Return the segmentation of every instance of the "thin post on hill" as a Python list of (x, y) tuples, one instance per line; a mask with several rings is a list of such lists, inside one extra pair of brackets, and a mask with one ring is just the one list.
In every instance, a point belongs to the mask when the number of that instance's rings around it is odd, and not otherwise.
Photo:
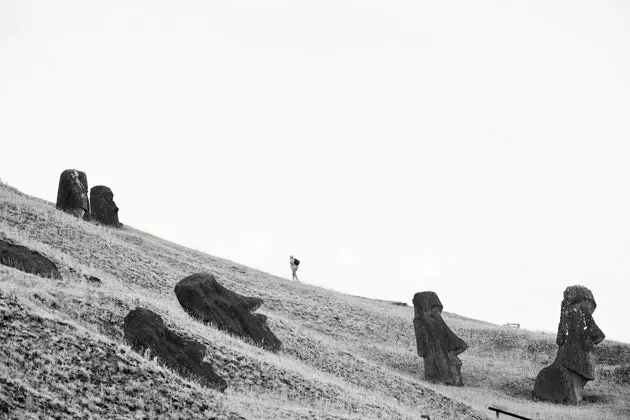
[(527, 420), (534, 420), (529, 418), (505, 411), (501, 409), (493, 407), (488, 407), (490, 411), (491, 410), (496, 412), (496, 418), (499, 418), (500, 414), (504, 414), (518, 419)]

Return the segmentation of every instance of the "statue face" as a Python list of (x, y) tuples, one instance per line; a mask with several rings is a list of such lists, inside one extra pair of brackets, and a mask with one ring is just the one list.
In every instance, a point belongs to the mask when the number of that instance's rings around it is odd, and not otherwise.
[(592, 315), (595, 308), (595, 303), (589, 300), (585, 300), (575, 305), (574, 306), (575, 315), (574, 316), (578, 318), (579, 331), (579, 339), (583, 349), (589, 351), (591, 350), (604, 339), (604, 335), (595, 322)]
[(559, 348), (557, 357), (563, 366), (589, 380), (594, 379), (595, 364), (594, 355), (595, 346), (601, 342), (605, 337), (603, 333), (596, 324), (592, 316), (596, 306), (595, 302), (591, 297), (569, 301), (564, 300), (558, 336), (558, 342)]
[(118, 209), (116, 205), (113, 200), (113, 193), (109, 191), (106, 191), (102, 193), (101, 197), (100, 197), (104, 207), (108, 209), (110, 211), (118, 211)]
[(433, 292), (424, 292), (414, 295), (414, 305), (419, 327), (424, 330), (428, 341), (433, 341), (437, 340), (441, 342), (444, 349), (449, 352), (455, 352), (452, 356), (455, 362), (459, 364), (459, 359), (455, 356), (466, 349), (466, 344), (453, 333), (441, 316), (443, 307), (437, 295)]
[(426, 317), (430, 316), (435, 317), (436, 315), (441, 317), (441, 314), (443, 307), (439, 298), (434, 292), (422, 292), (416, 294), (413, 300), (415, 311), (417, 316)]
[(72, 170), (70, 174), (71, 183), (74, 185), (72, 190), (76, 197), (75, 198), (80, 204), (81, 208), (86, 212), (88, 208), (88, 200), (87, 191), (80, 179), (78, 171)]
[(416, 342), (418, 355), (424, 358), (425, 377), (430, 380), (436, 380), (451, 385), (461, 386), (463, 382), (461, 371), (462, 364), (457, 355), (466, 350), (467, 344), (452, 332), (441, 316), (443, 307), (437, 295), (432, 291), (416, 293), (413, 300), (415, 310), (414, 327), (416, 335)]
[(440, 329), (445, 327), (448, 328), (444, 322), (441, 316), (442, 311), (442, 307), (437, 305), (433, 305), (425, 309), (419, 316), (425, 322), (433, 324), (438, 324)]
[(97, 186), (92, 188), (91, 193), (92, 215), (95, 220), (101, 223), (114, 226), (120, 226), (118, 218), (118, 208), (113, 200), (113, 192), (108, 187), (102, 186)]

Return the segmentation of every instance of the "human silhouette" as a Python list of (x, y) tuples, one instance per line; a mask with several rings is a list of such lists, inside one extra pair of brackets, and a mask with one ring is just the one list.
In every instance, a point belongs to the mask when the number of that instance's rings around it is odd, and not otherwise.
[(290, 265), (292, 272), (292, 280), (300, 282), (297, 276), (297, 272), (300, 261), (292, 256), (291, 254), (290, 259)]

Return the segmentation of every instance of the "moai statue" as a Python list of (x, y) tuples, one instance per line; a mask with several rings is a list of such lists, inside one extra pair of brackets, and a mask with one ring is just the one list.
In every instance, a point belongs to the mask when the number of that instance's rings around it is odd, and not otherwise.
[(152, 359), (157, 358), (160, 364), (164, 364), (179, 373), (183, 376), (197, 381), (202, 385), (216, 389), (222, 392), (226, 389), (227, 385), (226, 381), (215, 373), (210, 363), (204, 361), (207, 349), (205, 345), (172, 330), (165, 325), (160, 315), (148, 309), (137, 307), (125, 316), (123, 325), (124, 337), (134, 350), (142, 354), (148, 350)]
[(204, 323), (213, 325), (220, 330), (226, 331), (232, 335), (245, 338), (266, 349), (274, 352), (279, 350), (282, 344), (267, 324), (267, 318), (264, 314), (254, 313), (263, 303), (263, 298), (245, 296), (228, 289), (219, 283), (213, 274), (204, 272), (190, 275), (179, 281), (175, 286), (174, 290), (177, 298), (183, 308), (188, 314)]
[(88, 196), (88, 186), (86, 173), (72, 169), (63, 170), (60, 177), (56, 207), (59, 209), (71, 214), (78, 218), (86, 220), (90, 220), (90, 212)]
[(561, 305), (561, 312), (557, 338), (558, 352), (553, 364), (541, 370), (535, 380), (534, 393), (538, 398), (560, 403), (578, 404), (582, 399), (583, 389), (588, 381), (595, 379), (595, 371), (594, 348), (606, 337), (595, 323), (592, 316), (596, 306), (592, 293), (588, 288), (581, 286), (569, 286), (564, 292), (564, 298)]
[(463, 386), (463, 379), (461, 373), (461, 362), (457, 356), (466, 350), (468, 346), (465, 342), (454, 334), (446, 324), (441, 316), (443, 306), (435, 292), (429, 291), (415, 294), (413, 300), (415, 311), (414, 323), (418, 355), (424, 358), (424, 364), (425, 378), (431, 381), (442, 382), (448, 385)]
[(122, 226), (118, 218), (118, 208), (113, 200), (113, 194), (110, 188), (100, 185), (91, 188), (90, 193), (91, 211), (92, 219), (103, 224), (116, 227)]

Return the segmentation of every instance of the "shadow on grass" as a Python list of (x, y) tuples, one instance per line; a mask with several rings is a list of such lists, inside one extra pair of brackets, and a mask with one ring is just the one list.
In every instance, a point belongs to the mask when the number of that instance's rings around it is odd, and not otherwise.
[(533, 393), (535, 378), (516, 378), (504, 382), (499, 388), (508, 395), (515, 397), (529, 400), (533, 400), (534, 396)]
[(611, 395), (584, 395), (581, 404), (610, 404), (614, 402), (615, 401), (615, 397)]
[[(500, 389), (504, 391), (507, 395), (526, 400), (537, 401), (543, 401), (535, 397), (533, 392), (534, 388), (535, 378), (520, 378), (506, 381), (501, 385)], [(600, 404), (612, 404), (615, 400), (615, 396), (604, 394), (587, 394), (586, 392), (583, 396), (583, 400), (579, 405)]]

